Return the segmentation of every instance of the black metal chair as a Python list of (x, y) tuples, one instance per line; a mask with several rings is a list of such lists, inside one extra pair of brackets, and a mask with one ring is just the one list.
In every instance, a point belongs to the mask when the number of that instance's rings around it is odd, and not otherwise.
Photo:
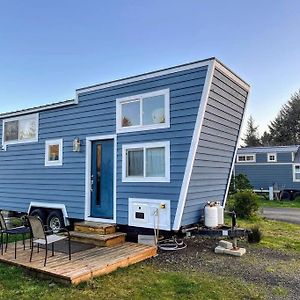
[[(52, 244), (52, 256), (54, 256), (54, 243), (65, 239), (68, 239), (68, 248), (69, 260), (71, 260), (71, 245), (70, 234), (68, 230), (64, 228), (59, 230), (56, 234), (45, 229), (45, 227), (42, 222), (40, 218), (35, 216), (26, 216), (30, 228), (31, 234), (31, 248), (30, 263), (32, 260), (34, 244), (38, 244), (38, 253), (39, 251), (39, 245), (44, 245), (45, 247), (45, 255), (44, 266), (46, 266), (48, 253), (48, 245)], [(66, 232), (68, 236), (62, 236), (57, 234), (57, 233), (61, 233), (59, 232)]]
[(7, 252), (8, 242), (9, 235), (14, 235), (15, 237), (15, 258), (16, 260), (17, 252), (17, 235), (22, 235), (23, 239), (23, 248), (25, 251), (25, 235), (30, 233), (30, 231), (29, 227), (23, 226), (25, 225), (21, 226), (12, 228), (8, 228), (3, 215), (1, 211), (0, 213), (0, 221), (1, 241), (1, 255), (3, 255), (3, 238), (5, 233), (6, 235), (6, 239), (5, 252)]

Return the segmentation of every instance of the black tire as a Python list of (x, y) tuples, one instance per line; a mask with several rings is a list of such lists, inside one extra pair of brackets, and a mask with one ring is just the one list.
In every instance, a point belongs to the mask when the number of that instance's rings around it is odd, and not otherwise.
[(46, 213), (43, 209), (35, 208), (37, 209), (33, 209), (30, 213), (31, 216), (38, 216), (42, 221), (44, 225), (46, 221)]
[(291, 194), (287, 191), (281, 191), (280, 194), (280, 200), (290, 200), (291, 198)]
[(58, 211), (54, 210), (56, 211), (51, 211), (48, 215), (47, 219), (47, 223), (45, 224), (51, 228), (53, 232), (56, 232), (65, 227), (64, 220), (63, 216), (61, 211)]
[(298, 198), (300, 198), (300, 192), (296, 192), (292, 194), (294, 195), (293, 196), (292, 200), (294, 200)]

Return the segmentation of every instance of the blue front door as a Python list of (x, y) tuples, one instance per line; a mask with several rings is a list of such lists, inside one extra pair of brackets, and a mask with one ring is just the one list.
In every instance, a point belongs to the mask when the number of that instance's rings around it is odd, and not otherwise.
[(91, 180), (91, 213), (91, 217), (113, 219), (113, 185), (114, 179), (113, 175), (114, 163), (114, 140), (105, 140), (103, 141), (99, 141), (93, 142), (92, 147), (92, 157)]

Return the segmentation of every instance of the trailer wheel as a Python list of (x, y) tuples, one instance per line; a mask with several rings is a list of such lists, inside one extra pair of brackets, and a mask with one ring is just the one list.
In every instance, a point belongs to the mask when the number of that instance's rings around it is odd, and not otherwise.
[(40, 218), (42, 220), (43, 224), (45, 224), (46, 218), (46, 212), (44, 210), (37, 208), (35, 209), (33, 209), (30, 213), (31, 216), (36, 216)]
[(64, 221), (62, 213), (59, 211), (51, 211), (48, 216), (47, 219), (47, 226), (49, 226), (52, 230), (53, 232), (57, 232), (64, 227)]
[(300, 198), (300, 192), (295, 192), (293, 195), (293, 200), (297, 200), (295, 199)]
[(291, 194), (287, 191), (281, 191), (280, 194), (280, 200), (290, 200), (291, 198)]

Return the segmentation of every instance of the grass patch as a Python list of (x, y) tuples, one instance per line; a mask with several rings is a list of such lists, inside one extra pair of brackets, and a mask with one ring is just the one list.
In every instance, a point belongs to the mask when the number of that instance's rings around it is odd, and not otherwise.
[[(254, 226), (259, 226), (263, 234), (262, 240), (259, 245), (264, 247), (281, 250), (292, 250), (300, 252), (300, 225), (295, 224), (291, 224), (279, 221), (268, 220), (264, 218), (260, 217), (253, 217), (250, 219), (237, 219), (238, 227), (246, 228), (250, 228)], [(225, 218), (227, 224), (230, 225), (231, 220), (229, 216)]]
[(20, 269), (0, 264), (0, 298), (5, 299), (118, 299), (220, 299), (224, 300), (229, 299), (264, 299), (267, 294), (267, 290), (265, 286), (260, 286), (247, 283), (235, 278), (213, 276), (204, 272), (198, 273), (192, 272), (188, 273), (184, 271), (180, 272), (173, 272), (161, 270), (154, 266), (142, 264), (119, 270), (116, 272), (106, 276), (100, 277), (86, 284), (82, 284), (77, 287), (65, 287), (60, 285), (34, 279), (25, 275)]
[(276, 207), (283, 208), (300, 208), (300, 198), (290, 201), (291, 200), (268, 200), (263, 197), (260, 197), (259, 202), (259, 206), (262, 207), (271, 207), (278, 208)]

